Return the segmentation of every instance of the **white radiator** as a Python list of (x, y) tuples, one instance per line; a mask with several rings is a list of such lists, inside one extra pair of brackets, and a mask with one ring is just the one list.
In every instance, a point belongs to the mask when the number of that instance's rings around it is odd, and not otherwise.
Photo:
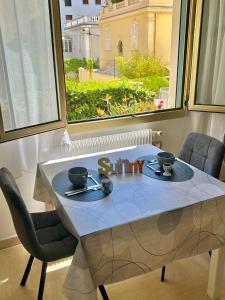
[(144, 144), (152, 144), (153, 138), (156, 135), (161, 135), (161, 131), (153, 131), (150, 129), (142, 129), (144, 130), (133, 131), (115, 134), (84, 139), (70, 141), (72, 142), (70, 151), (75, 155), (79, 155), (98, 152), (120, 148)]

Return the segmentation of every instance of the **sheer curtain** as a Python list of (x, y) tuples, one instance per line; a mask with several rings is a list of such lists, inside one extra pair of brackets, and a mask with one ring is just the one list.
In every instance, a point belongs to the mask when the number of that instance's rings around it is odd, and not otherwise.
[(1, 89), (0, 94), (0, 103), (2, 107), (5, 130), (15, 129), (48, 122), (58, 120), (58, 111), (53, 54), (48, 2), (44, 0), (0, 0), (0, 85)]
[(204, 0), (203, 10), (202, 29), (200, 44), (200, 56), (198, 73), (196, 98), (197, 104), (206, 104), (225, 105), (225, 86), (224, 82), (225, 76), (225, 0)]

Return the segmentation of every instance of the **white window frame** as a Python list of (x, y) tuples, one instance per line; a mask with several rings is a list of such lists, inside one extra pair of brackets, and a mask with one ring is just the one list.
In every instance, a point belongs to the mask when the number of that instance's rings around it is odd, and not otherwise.
[(64, 38), (63, 41), (63, 52), (68, 53), (72, 53), (72, 39), (70, 38)]
[(62, 47), (61, 36), (56, 34), (61, 32), (61, 24), (59, 16), (59, 5), (58, 1), (49, 0), (50, 10), (50, 17), (52, 28), (53, 35), (53, 39), (52, 43), (53, 43), (54, 50), (53, 54), (55, 58), (55, 69), (57, 80), (57, 85), (59, 113), (59, 120), (51, 122), (47, 122), (43, 124), (39, 124), (22, 128), (15, 129), (8, 131), (4, 131), (4, 124), (2, 115), (1, 110), (1, 104), (0, 107), (0, 143), (25, 137), (43, 132), (60, 128), (65, 128), (67, 123), (66, 112), (65, 86), (64, 83), (64, 68), (62, 58), (63, 53), (62, 52)]
[(105, 30), (105, 50), (111, 50), (111, 42), (110, 29), (108, 26)]
[(132, 22), (131, 27), (131, 49), (133, 50), (137, 50), (138, 48), (138, 32), (139, 28), (138, 28), (139, 26), (137, 25), (139, 25), (137, 21), (133, 21), (135, 22)]

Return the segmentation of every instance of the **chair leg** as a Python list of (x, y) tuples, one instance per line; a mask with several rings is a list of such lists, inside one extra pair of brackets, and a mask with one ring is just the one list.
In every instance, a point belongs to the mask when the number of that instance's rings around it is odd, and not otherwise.
[(99, 288), (100, 292), (102, 296), (103, 300), (109, 300), (109, 298), (105, 289), (104, 285), (100, 285)]
[(208, 252), (210, 257), (211, 257), (212, 251), (210, 251)]
[(161, 282), (164, 282), (165, 272), (166, 266), (163, 266), (162, 269), (161, 278)]
[(47, 262), (43, 262), (42, 265), (42, 267), (40, 281), (38, 295), (38, 300), (42, 300), (43, 298), (44, 289), (45, 285), (46, 271), (48, 262), (47, 264)]
[(35, 257), (31, 256), (30, 257), (27, 264), (23, 277), (20, 284), (21, 286), (25, 286), (26, 282), (30, 272), (34, 258)]

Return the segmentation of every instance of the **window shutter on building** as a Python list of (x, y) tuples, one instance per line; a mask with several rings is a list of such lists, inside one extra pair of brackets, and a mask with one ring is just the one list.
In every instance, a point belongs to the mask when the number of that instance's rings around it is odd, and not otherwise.
[(108, 27), (105, 31), (105, 48), (106, 50), (110, 50), (110, 30)]
[(133, 22), (131, 26), (131, 49), (134, 50), (138, 48), (138, 24), (137, 22)]

